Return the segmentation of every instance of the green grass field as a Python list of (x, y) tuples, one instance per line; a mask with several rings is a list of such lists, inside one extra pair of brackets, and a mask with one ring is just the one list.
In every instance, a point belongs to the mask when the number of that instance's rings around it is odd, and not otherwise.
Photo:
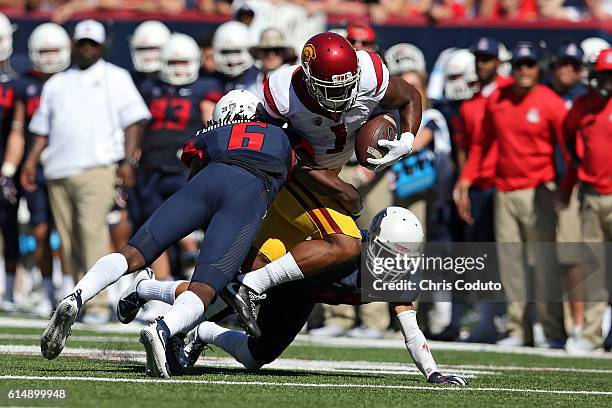
[[(372, 406), (474, 406), (478, 407), (501, 406), (565, 406), (612, 407), (612, 361), (609, 354), (591, 357), (568, 357), (436, 349), (435, 343), (430, 347), (444, 372), (461, 373), (469, 377), (470, 385), (466, 387), (438, 386), (430, 385), (417, 373), (406, 351), (400, 347), (390, 348), (342, 347), (306, 344), (303, 338), (287, 350), (272, 367), (253, 372), (241, 369), (223, 352), (217, 349), (207, 353), (187, 375), (177, 376), (171, 380), (149, 379), (144, 376), (144, 353), (135, 332), (118, 332), (75, 329), (63, 354), (55, 360), (47, 361), (38, 354), (39, 338), (42, 331), (39, 327), (17, 327), (0, 321), (0, 406), (89, 407), (141, 407), (152, 404), (156, 406), (282, 406), (298, 407), (327, 406), (353, 407)], [(65, 399), (17, 399), (8, 397), (9, 390), (48, 389), (66, 390)]]

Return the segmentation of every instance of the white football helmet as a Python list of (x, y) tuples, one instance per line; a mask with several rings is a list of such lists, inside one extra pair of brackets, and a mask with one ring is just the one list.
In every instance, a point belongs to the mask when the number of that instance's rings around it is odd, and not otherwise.
[(173, 33), (161, 51), (161, 60), (160, 79), (164, 82), (174, 85), (184, 85), (189, 84), (197, 80), (199, 73), (201, 55), (200, 50), (195, 40), (191, 37), (185, 34), (177, 33)]
[(460, 49), (453, 52), (446, 64), (445, 71), (445, 78), (444, 93), (447, 100), (453, 101), (457, 101), (469, 99), (474, 95), (475, 89), (475, 85), (478, 79), (475, 68), (475, 56), (468, 49)]
[(35, 69), (40, 72), (48, 74), (56, 73), (64, 70), (71, 64), (71, 43), (68, 35), (64, 28), (57, 24), (53, 23), (45, 23), (36, 27), (32, 32), (28, 40), (28, 47), (29, 57)]
[(232, 90), (222, 97), (216, 104), (212, 114), (212, 121), (225, 123), (233, 121), (238, 114), (241, 119), (254, 120), (259, 109), (263, 107), (258, 97), (250, 91), (244, 90)]
[(4, 61), (8, 59), (12, 54), (13, 50), (13, 33), (14, 29), (8, 18), (4, 14), (0, 12), (0, 61)]
[[(413, 213), (405, 208), (392, 206), (384, 209), (374, 216), (369, 231), (366, 241), (366, 263), (372, 271), (371, 265), (376, 265), (376, 259), (395, 258), (398, 256), (415, 257), (421, 256), (423, 248), (424, 233), (421, 223)], [(406, 273), (411, 271), (385, 268), (384, 272), (377, 277), (385, 282), (392, 282), (403, 277)]]
[(420, 49), (412, 44), (405, 43), (401, 43), (393, 46), (386, 51), (384, 56), (387, 63), (387, 66), (391, 75), (399, 75), (403, 73), (413, 71), (422, 73), (426, 73), (426, 67), (424, 55)]
[(583, 61), (586, 64), (594, 64), (596, 61), (601, 51), (610, 47), (610, 44), (605, 40), (601, 38), (597, 37), (591, 37), (582, 41), (580, 45), (584, 54)]
[(133, 66), (136, 71), (144, 73), (149, 73), (158, 72), (161, 67), (161, 50), (167, 42), (171, 35), (170, 31), (161, 21), (151, 20), (142, 23), (136, 28), (130, 40), (130, 50)]
[(251, 35), (246, 25), (237, 21), (230, 21), (219, 26), (215, 32), (213, 39), (214, 59), (217, 65), (217, 69), (221, 72), (231, 77), (235, 77), (241, 74), (255, 64), (253, 58), (248, 49), (253, 45)]

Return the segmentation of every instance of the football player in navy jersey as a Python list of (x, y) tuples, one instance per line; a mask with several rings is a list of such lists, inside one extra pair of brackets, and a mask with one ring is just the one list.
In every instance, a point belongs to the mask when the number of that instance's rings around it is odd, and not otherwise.
[(219, 26), (215, 32), (213, 39), (214, 58), (218, 73), (214, 76), (223, 83), (225, 93), (235, 89), (248, 89), (255, 84), (260, 71), (254, 65), (254, 60), (249, 51), (250, 46), (252, 45), (250, 32), (245, 24), (235, 21), (230, 21)]
[[(41, 92), (44, 84), (52, 75), (65, 69), (70, 65), (71, 45), (69, 36), (62, 27), (54, 23), (45, 23), (38, 26), (31, 34), (28, 40), (28, 50), (33, 69), (25, 73), (15, 81), (15, 108), (13, 125), (9, 137), (8, 143), (18, 154), (10, 159), (12, 163), (17, 164), (30, 150), (33, 135), (27, 131), (29, 123), (39, 106)], [(52, 217), (42, 165), (39, 165), (36, 171), (36, 183), (38, 188), (31, 192), (23, 191), (30, 214), (30, 225), (36, 241), (35, 259), (43, 277), (43, 285), (49, 301), (39, 304), (39, 313), (48, 317), (55, 303), (54, 289), (52, 281), (52, 264), (53, 256), (50, 245), (50, 237)]]
[(20, 157), (14, 160), (14, 156), (19, 154), (7, 142), (8, 136), (13, 125), (14, 97), (14, 74), (9, 65), (9, 58), (12, 53), (12, 37), (13, 29), (9, 20), (4, 14), (0, 13), (0, 160), (2, 161), (0, 169), (0, 229), (2, 233), (4, 244), (4, 255), (6, 278), (6, 283), (4, 299), (0, 305), (0, 310), (11, 311), (16, 310), (13, 301), (13, 290), (15, 279), (15, 272), (19, 254), (17, 222), (18, 194), (14, 179)]
[[(197, 132), (195, 141), (187, 144), (181, 158), (193, 168), (202, 168), (195, 172), (187, 184), (162, 204), (120, 251), (102, 257), (76, 286), (73, 293), (61, 301), (41, 338), (41, 352), (48, 360), (57, 357), (63, 349), (67, 335), (83, 304), (125, 274), (136, 271), (150, 264), (170, 245), (199, 227), (203, 227), (206, 231), (195, 271), (186, 291), (175, 297), (178, 282), (164, 282), (167, 303), (173, 304), (169, 312), (141, 332), (141, 340), (145, 346), (151, 375), (161, 377), (171, 376), (165, 358), (166, 341), (172, 336), (196, 325), (219, 291), (234, 278), (247, 255), (267, 209), (293, 169), (296, 161), (295, 147), (297, 140), (280, 127), (256, 120), (256, 114), (263, 108), (258, 98), (249, 91), (232, 91), (218, 102), (212, 117), (219, 124)], [(119, 319), (127, 323), (134, 318), (142, 300), (149, 300), (134, 292), (140, 283), (150, 277), (150, 269), (144, 269), (123, 296), (124, 301), (117, 308)], [(360, 206), (361, 199), (352, 186), (342, 182), (336, 177), (328, 186), (333, 189), (338, 186), (335, 196), (354, 206)], [(316, 181), (330, 171), (305, 167)], [(247, 120), (235, 120), (243, 117)]]
[[(200, 52), (195, 40), (184, 34), (175, 33), (171, 35), (161, 52), (161, 63), (159, 78), (143, 82), (139, 89), (153, 116), (145, 131), (142, 146), (142, 155), (137, 175), (137, 183), (129, 200), (132, 219), (137, 228), (160, 206), (162, 202), (184, 186), (187, 181), (187, 171), (180, 160), (180, 153), (185, 142), (209, 119), (215, 103), (224, 93), (216, 80), (211, 78), (198, 78), (200, 63)], [(157, 277), (161, 279), (170, 279), (170, 264), (166, 252), (155, 265)], [(197, 244), (190, 238), (180, 241), (185, 253), (197, 255)], [(138, 213), (132, 211), (137, 207)]]
[[(193, 365), (207, 344), (218, 346), (234, 357), (248, 369), (256, 369), (275, 360), (289, 346), (306, 323), (316, 303), (358, 305), (362, 303), (361, 286), (361, 273), (367, 273), (376, 258), (408, 254), (420, 256), (424, 236), (421, 223), (413, 213), (401, 207), (388, 207), (375, 215), (368, 231), (361, 230), (364, 244), (368, 249), (363, 261), (361, 256), (354, 262), (337, 269), (333, 273), (320, 275), (297, 282), (287, 282), (271, 289), (261, 304), (257, 320), (262, 334), (258, 339), (239, 331), (231, 331), (211, 322), (203, 322), (191, 334), (189, 343), (185, 346), (180, 335), (170, 338), (167, 350), (167, 359), (172, 372), (182, 372), (184, 368)], [(432, 355), (428, 344), (417, 323), (415, 307), (409, 301), (393, 305), (409, 353), (418, 368), (429, 382), (462, 385), (467, 385), (467, 379), (454, 375), (442, 375)], [(163, 284), (143, 276), (136, 289), (137, 294), (144, 296), (163, 292)], [(218, 301), (206, 311), (204, 318), (208, 320), (219, 320), (231, 309)], [(408, 272), (391, 270), (388, 272), (404, 274)], [(363, 263), (371, 266), (363, 268)]]
[(161, 67), (161, 51), (163, 47), (169, 39), (171, 34), (169, 29), (161, 22), (156, 20), (150, 20), (142, 23), (136, 28), (130, 39), (129, 45), (133, 69), (131, 72), (133, 81), (138, 88), (146, 80), (155, 78)]

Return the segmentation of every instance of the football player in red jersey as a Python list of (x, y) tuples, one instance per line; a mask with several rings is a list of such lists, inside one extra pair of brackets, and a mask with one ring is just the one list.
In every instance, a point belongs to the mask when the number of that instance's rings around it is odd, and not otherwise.
[[(422, 107), (420, 93), (399, 77), (390, 77), (386, 67), (378, 55), (370, 51), (356, 51), (346, 39), (334, 32), (319, 33), (308, 40), (302, 50), (301, 65), (282, 68), (272, 74), (264, 84), (265, 109), (274, 117), (288, 122), (291, 129), (301, 135), (310, 152), (315, 166), (337, 173), (353, 154), (357, 131), (368, 119), (375, 108), (398, 109), (400, 113), (400, 137), (394, 141), (382, 140), (378, 144), (389, 151), (380, 159), (369, 159), (370, 164), (380, 170), (389, 166), (411, 152), (414, 136), (420, 124)], [(253, 300), (268, 289), (286, 281), (297, 280), (353, 261), (359, 256), (361, 248), (361, 235), (352, 216), (342, 206), (317, 192), (317, 187), (296, 180), (287, 184), (273, 203), (254, 243), (257, 255), (252, 265), (245, 265), (243, 271), (254, 270), (241, 277), (242, 285), (229, 284), (228, 289), (229, 295), (225, 297), (249, 327), (254, 327), (256, 315)]]

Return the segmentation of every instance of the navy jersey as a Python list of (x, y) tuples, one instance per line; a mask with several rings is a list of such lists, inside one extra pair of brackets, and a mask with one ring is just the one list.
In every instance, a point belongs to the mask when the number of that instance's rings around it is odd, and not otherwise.
[(218, 81), (222, 82), (225, 93), (234, 90), (247, 89), (256, 83), (258, 75), (260, 70), (254, 66), (252, 66), (240, 75), (236, 77), (230, 77), (226, 75), (219, 73), (213, 75)]
[(143, 82), (140, 88), (141, 93), (152, 115), (152, 119), (146, 128), (142, 145), (142, 165), (148, 169), (159, 169), (170, 172), (181, 172), (185, 170), (179, 159), (184, 143), (202, 126), (202, 112), (200, 106), (201, 102), (205, 100), (217, 101), (222, 91), (220, 83), (213, 79), (207, 78), (197, 80), (190, 84), (178, 86), (168, 84), (156, 79)]
[(293, 147), (299, 143), (296, 136), (277, 126), (261, 122), (245, 121), (237, 121), (236, 123), (204, 129), (198, 132), (194, 141), (195, 147), (202, 152), (202, 158), (205, 163), (221, 162), (238, 165), (247, 169), (262, 178), (267, 185), (272, 184), (277, 192), (286, 181), (295, 163), (296, 158)]
[(7, 139), (10, 131), (14, 107), (15, 96), (14, 81), (11, 76), (5, 73), (0, 73), (0, 163), (4, 160), (4, 156), (6, 147)]
[(33, 71), (29, 71), (15, 81), (15, 99), (22, 101), (25, 107), (25, 124), (24, 126), (26, 130), (26, 147), (25, 151), (27, 155), (31, 146), (32, 139), (32, 135), (28, 130), (29, 124), (40, 104), (40, 99), (43, 86), (45, 81)]

